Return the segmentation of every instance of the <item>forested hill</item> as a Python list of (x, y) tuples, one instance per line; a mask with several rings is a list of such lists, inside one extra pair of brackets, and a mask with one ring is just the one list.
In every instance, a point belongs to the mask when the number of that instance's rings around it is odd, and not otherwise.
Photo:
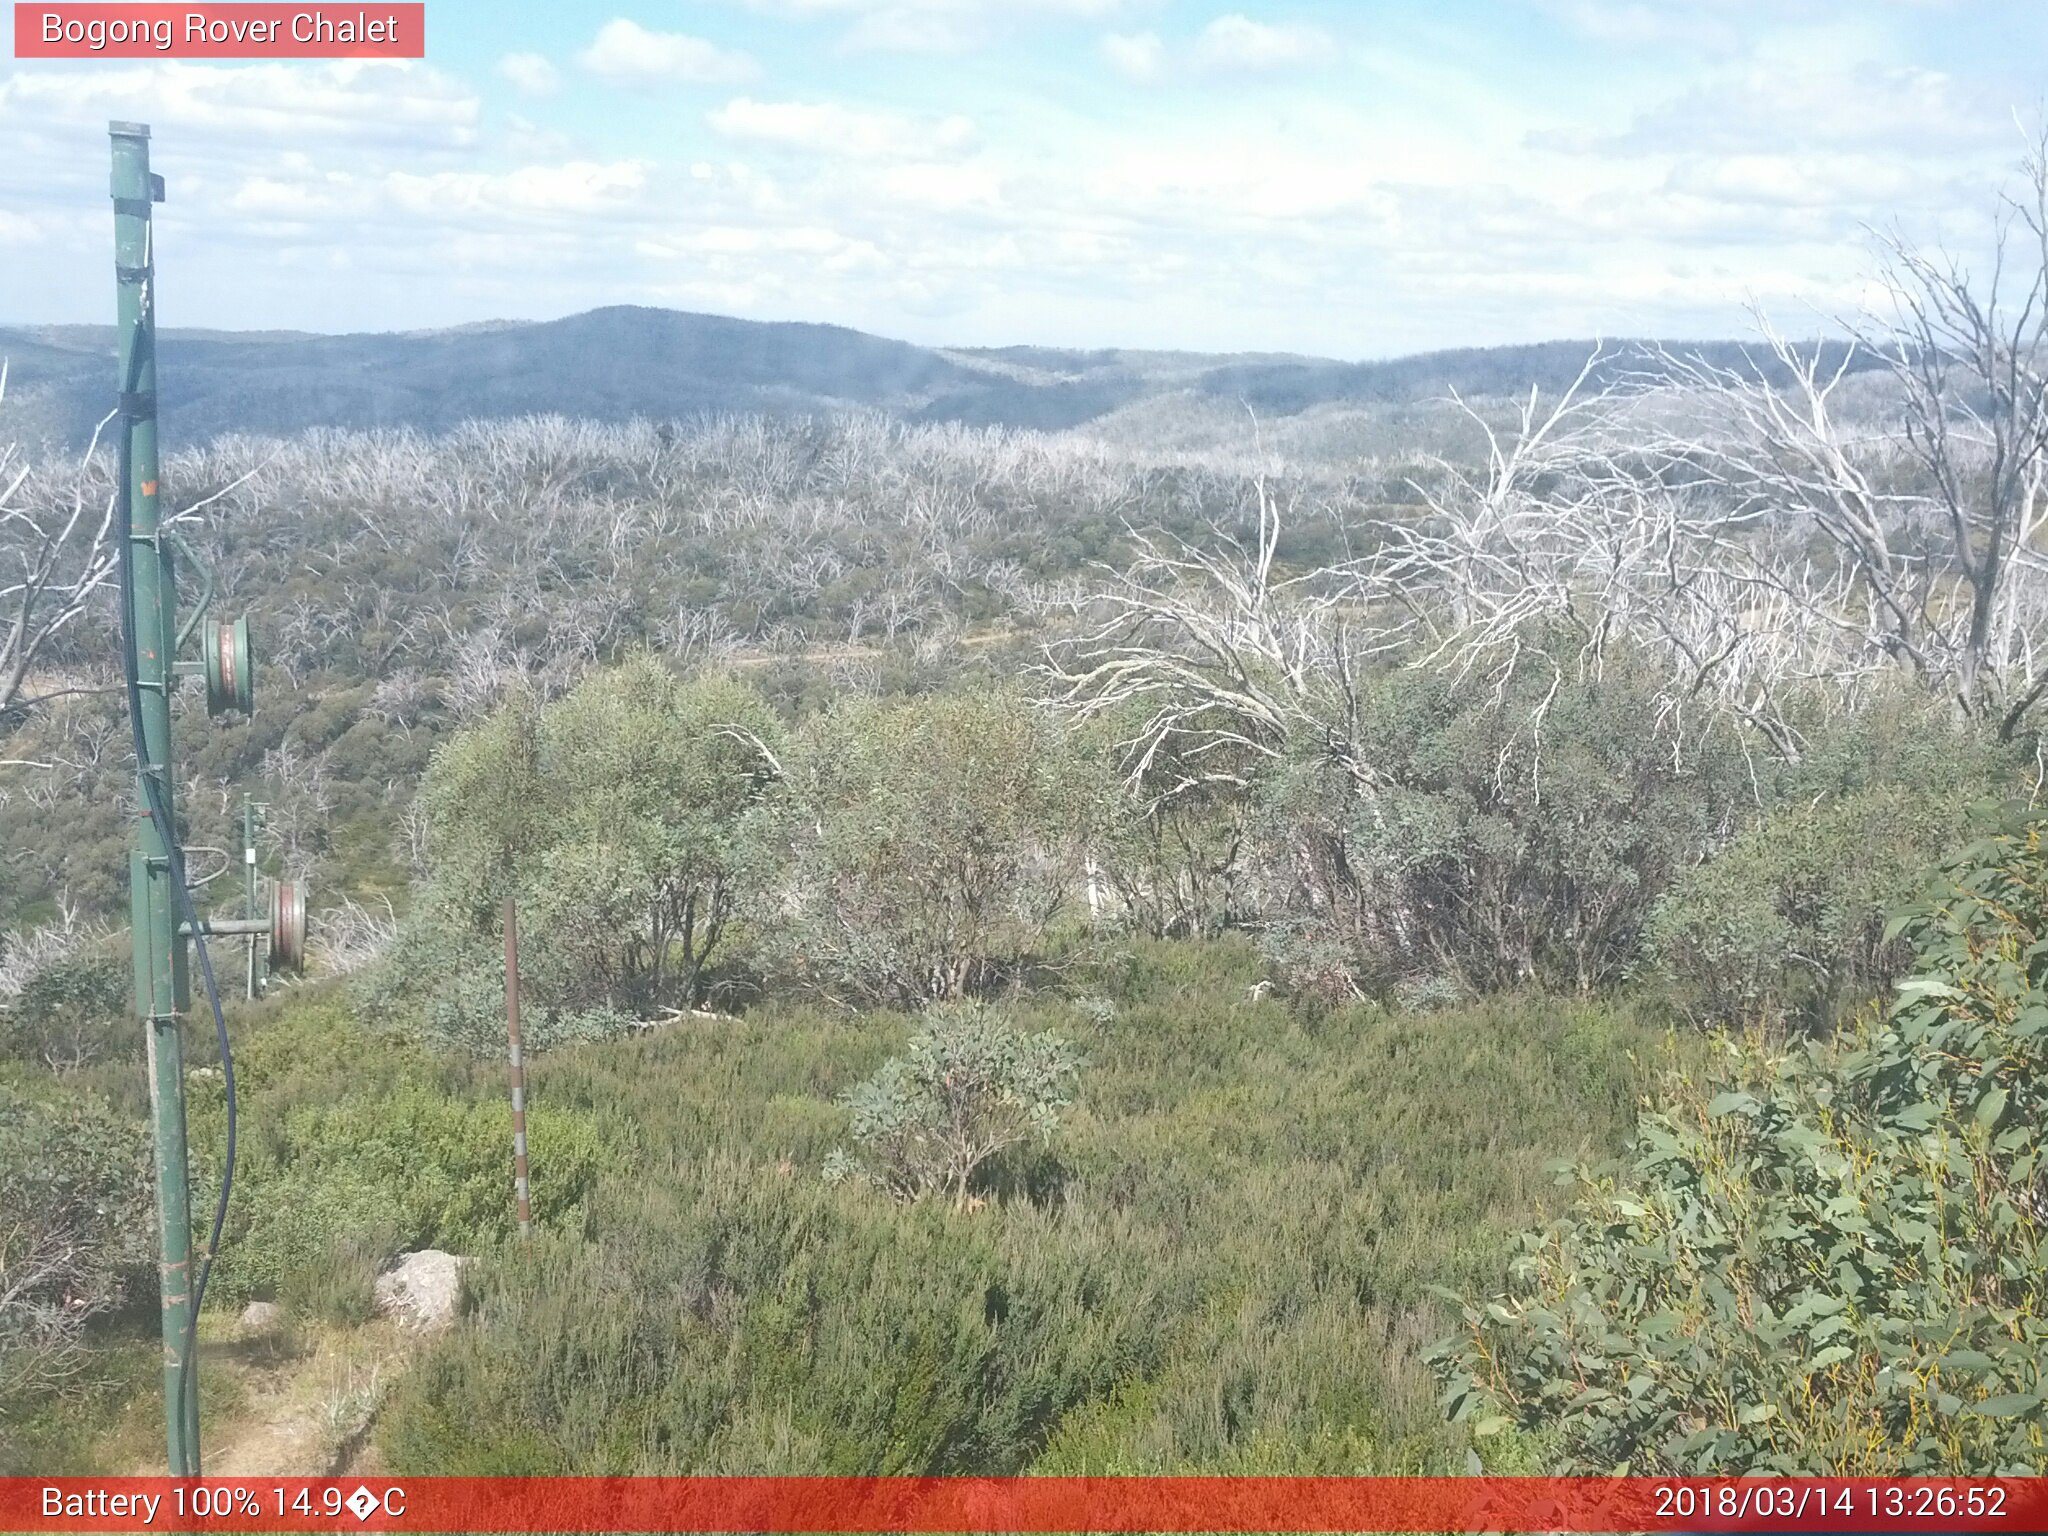
[[(426, 333), (340, 335), (165, 330), (160, 337), (160, 391), (167, 434), (193, 444), (227, 432), (286, 434), (317, 426), (446, 428), (468, 419), (551, 413), (598, 420), (687, 418), (708, 412), (749, 411), (789, 416), (870, 407), (905, 419), (1060, 430), (1089, 422), (1127, 405), (1175, 394), (1246, 404), (1267, 415), (1295, 414), (1322, 404), (1406, 403), (1446, 393), (1501, 394), (1562, 387), (1575, 375), (1592, 345), (1584, 340), (1440, 352), (1362, 364), (1286, 356), (1038, 348), (935, 350), (831, 325), (764, 322), (617, 305), (549, 322), (484, 324)], [(16, 431), (57, 442), (82, 443), (107, 408), (115, 385), (110, 327), (19, 327), (0, 329)], [(1705, 344), (1718, 361), (1737, 361), (1732, 342)]]

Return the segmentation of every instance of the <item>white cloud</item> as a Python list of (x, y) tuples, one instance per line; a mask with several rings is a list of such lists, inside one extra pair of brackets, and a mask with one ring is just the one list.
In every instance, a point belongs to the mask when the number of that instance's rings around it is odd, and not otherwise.
[(1334, 45), (1330, 37), (1318, 27), (1296, 23), (1272, 24), (1255, 21), (1235, 12), (1215, 19), (1197, 36), (1194, 51), (1197, 62), (1215, 70), (1265, 70), (1297, 67), (1327, 59)]
[(681, 81), (688, 83), (734, 83), (752, 79), (760, 72), (756, 63), (744, 53), (727, 50), (703, 38), (684, 34), (651, 31), (628, 19), (616, 17), (605, 23), (577, 61), (587, 70), (602, 77), (625, 82)]
[(1064, 18), (1085, 20), (1105, 18), (1128, 8), (1129, 0), (748, 0), (752, 9), (783, 15), (812, 18), (837, 18), (858, 20), (880, 16), (919, 14), (936, 17), (969, 15), (983, 18), (996, 16)]
[(792, 17), (835, 20), (847, 24), (841, 42), (850, 49), (923, 53), (959, 52), (986, 46), (1007, 29), (1039, 20), (1103, 20), (1127, 8), (1131, 0), (748, 0), (753, 9)]
[[(110, 119), (149, 120), (157, 136), (155, 158), (176, 203), (196, 207), (246, 173), (277, 168), (290, 157), (339, 163), (372, 163), (389, 156), (429, 168), (474, 154), (480, 139), (481, 101), (466, 86), (434, 68), (411, 61), (360, 60), (222, 65), (172, 60), (52, 68), (20, 67), (0, 78), (0, 206), (29, 215), (105, 206), (105, 123)], [(0, 287), (16, 291), (23, 280), (10, 273)]]
[(1117, 72), (1134, 81), (1147, 82), (1159, 77), (1165, 63), (1165, 47), (1159, 35), (1150, 31), (1134, 34), (1109, 33), (1101, 38), (1099, 46), (1103, 57)]
[(1769, 207), (1852, 210), (1901, 205), (1925, 190), (1911, 170), (1888, 158), (1822, 154), (1750, 153), (1715, 157), (1685, 157), (1673, 170), (1666, 184), (1674, 192), (1727, 203), (1760, 205)]
[(844, 43), (849, 49), (912, 53), (959, 53), (979, 47), (989, 41), (988, 17), (983, 11), (915, 4), (901, 4), (874, 9), (860, 16), (845, 34)]
[(1283, 221), (1316, 221), (1338, 218), (1386, 219), (1394, 212), (1394, 197), (1382, 186), (1378, 156), (1350, 154), (1341, 146), (1361, 142), (1358, 125), (1326, 145), (1316, 139), (1255, 133), (1239, 122), (1212, 131), (1136, 145), (1103, 157), (1078, 183), (1096, 208), (1120, 211), (1132, 219), (1213, 231)]
[(1099, 38), (1098, 51), (1114, 71), (1135, 82), (1148, 83), (1162, 78), (1178, 53), (1181, 61), (1212, 73), (1275, 71), (1311, 65), (1329, 59), (1336, 46), (1329, 34), (1315, 26), (1296, 23), (1263, 23), (1235, 13), (1215, 18), (1183, 49), (1171, 50), (1157, 32), (1109, 33)]
[(542, 97), (556, 93), (560, 85), (560, 72), (552, 62), (540, 54), (528, 52), (506, 54), (498, 62), (495, 72), (524, 95)]
[(573, 136), (544, 126), (518, 113), (506, 112), (503, 121), (503, 150), (519, 160), (531, 162), (571, 157), (575, 151), (576, 142)]
[(102, 127), (109, 117), (147, 117), (155, 127), (204, 134), (209, 149), (225, 144), (244, 148), (252, 139), (281, 140), (309, 148), (334, 142), (399, 144), (424, 154), (473, 144), (480, 111), (476, 94), (447, 75), (409, 60), (339, 60), (320, 63), (267, 63), (230, 66), (167, 61), (69, 71), (24, 69), (0, 77), (0, 129), (10, 136), (75, 127)]
[(826, 266), (838, 269), (880, 262), (880, 253), (869, 242), (852, 240), (837, 230), (811, 225), (769, 228), (716, 224), (690, 233), (638, 240), (635, 247), (641, 254), (664, 261), (682, 261), (707, 257), (753, 257), (786, 254), (824, 259)]
[(1680, 47), (1717, 53), (1731, 52), (1740, 46), (1744, 28), (1728, 12), (1742, 7), (1725, 3), (1720, 14), (1706, 6), (1653, 5), (1644, 0), (1535, 0), (1540, 9), (1579, 34), (1600, 43), (1625, 48)]
[(304, 166), (284, 166), (240, 178), (221, 198), (222, 207), (247, 218), (287, 223), (309, 234), (325, 226), (357, 228), (374, 234), (433, 228), (444, 234), (482, 236), (509, 222), (526, 228), (558, 221), (565, 230), (593, 214), (641, 217), (652, 167), (644, 161), (571, 161), (523, 165), (504, 171), (319, 170)]
[[(484, 113), (473, 84), (421, 63), (0, 65), (0, 304), (33, 305), (32, 319), (97, 318), (104, 310), (104, 121), (152, 116), (172, 195), (164, 229), (176, 263), (174, 323), (380, 328), (564, 311), (610, 302), (669, 302), (769, 318), (817, 318), (922, 339), (1293, 348), (1345, 355), (1605, 330), (1705, 334), (1739, 329), (1742, 293), (1830, 304), (1869, 262), (1860, 226), (1898, 213), (1912, 234), (1973, 236), (2019, 146), (2004, 78), (2022, 65), (1954, 50), (1794, 47), (1781, 24), (1729, 55), (1663, 36), (1659, 8), (1633, 0), (1541, 0), (1557, 56), (1503, 61), (1515, 43), (1440, 14), (1365, 28), (1336, 6), (1290, 11), (1222, 0), (1186, 21), (1157, 0), (778, 0), (780, 14), (816, 24), (775, 27), (777, 85), (719, 88), (678, 112), (674, 90), (619, 100), (607, 123), (511, 94), (577, 72), (576, 52), (485, 58), (475, 80), (497, 104)], [(602, 18), (587, 18), (606, 78), (656, 82), (755, 69), (722, 46)], [(989, 66), (934, 75), (848, 58), (838, 46), (971, 46), (1012, 42), (1068, 63), (1068, 86), (1021, 92)], [(1185, 80), (1334, 59), (1341, 39), (1345, 70), (1286, 78), (1286, 91), (1119, 92), (1112, 78)], [(1768, 20), (1767, 0), (1726, 0), (1729, 13)], [(1661, 51), (1620, 69), (1613, 48)]]
[(825, 154), (870, 158), (920, 158), (957, 155), (973, 147), (976, 133), (971, 119), (956, 115), (931, 120), (855, 109), (831, 103), (766, 102), (740, 97), (711, 113), (707, 121), (721, 136)]
[(590, 213), (631, 208), (648, 183), (649, 164), (639, 161), (605, 163), (578, 161), (563, 164), (524, 166), (506, 173), (444, 172), (422, 176), (394, 170), (385, 177), (382, 188), (393, 204), (409, 214), (446, 218), (459, 213), (466, 224), (476, 212), (508, 210), (533, 214)]
[(916, 164), (891, 167), (882, 171), (877, 178), (878, 187), (891, 201), (937, 210), (960, 210), (994, 207), (1002, 201), (1001, 177), (989, 166)]
[(1779, 151), (1792, 146), (1882, 148), (1919, 155), (1992, 145), (2005, 152), (2018, 142), (2003, 103), (1987, 103), (1982, 88), (1930, 68), (1802, 61), (1784, 64), (1753, 64), (1738, 70), (1718, 72), (1638, 115), (1632, 128), (1618, 139), (1591, 141), (1599, 147), (1635, 151)]

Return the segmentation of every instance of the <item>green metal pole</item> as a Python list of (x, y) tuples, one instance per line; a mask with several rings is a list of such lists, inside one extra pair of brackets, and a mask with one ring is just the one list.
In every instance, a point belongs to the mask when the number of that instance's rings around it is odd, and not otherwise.
[(168, 1469), (175, 1476), (198, 1475), (199, 1451), (196, 1394), (187, 1392), (184, 1365), (192, 1283), (189, 1179), (180, 1016), (186, 997), (184, 945), (177, 933), (169, 853), (176, 826), (159, 823), (141, 775), (155, 777), (165, 814), (174, 815), (170, 697), (176, 600), (169, 551), (160, 540), (154, 342), (155, 297), (151, 209), (157, 186), (149, 170), (149, 129), (142, 124), (110, 123), (116, 240), (119, 347), (124, 412), (130, 417), (127, 524), (132, 560), (131, 622), (135, 639), (144, 762), (138, 765), (135, 847), (130, 857), (136, 1005), (146, 1033), (159, 1215)]

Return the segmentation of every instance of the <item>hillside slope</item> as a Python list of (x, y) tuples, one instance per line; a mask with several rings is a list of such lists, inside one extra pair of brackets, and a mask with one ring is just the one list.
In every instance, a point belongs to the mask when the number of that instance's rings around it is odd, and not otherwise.
[[(225, 433), (287, 434), (313, 427), (443, 429), (464, 420), (548, 413), (599, 420), (680, 419), (721, 412), (809, 415), (871, 408), (910, 420), (1064, 430), (1174, 394), (1284, 417), (1325, 405), (1368, 406), (1411, 403), (1448, 394), (1495, 395), (1560, 390), (1575, 376), (1594, 343), (1584, 340), (1437, 352), (1359, 363), (1280, 355), (1040, 348), (933, 349), (830, 325), (757, 321), (617, 305), (545, 323), (495, 322), (424, 333), (338, 335), (164, 330), (160, 335), (159, 388), (167, 440), (195, 444)], [(110, 327), (0, 327), (0, 356), (9, 362), (9, 437), (80, 444), (108, 408), (116, 382)], [(1673, 343), (1730, 364), (1742, 359), (1736, 343)]]

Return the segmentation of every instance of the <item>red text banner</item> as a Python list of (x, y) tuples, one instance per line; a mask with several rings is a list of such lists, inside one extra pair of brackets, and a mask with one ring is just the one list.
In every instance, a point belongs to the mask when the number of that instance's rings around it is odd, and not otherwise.
[(241, 1476), (198, 1479), (0, 1479), (0, 1530), (15, 1532), (1234, 1532), (1721, 1532), (2040, 1531), (2048, 1528), (2048, 1479), (1913, 1479), (1145, 1478), (355, 1478), (314, 1480)]
[(16, 58), (217, 58), (268, 59), (373, 57), (422, 59), (425, 55), (425, 6), (421, 3), (288, 4), (244, 3), (180, 5), (160, 4), (20, 3), (14, 4), (14, 51)]

